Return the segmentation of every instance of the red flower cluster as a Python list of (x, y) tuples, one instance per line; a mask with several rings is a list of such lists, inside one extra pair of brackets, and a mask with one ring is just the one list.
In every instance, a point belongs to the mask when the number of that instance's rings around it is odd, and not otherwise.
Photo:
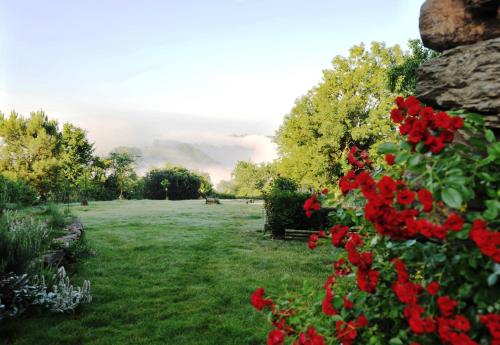
[[(357, 283), (360, 290), (372, 293), (374, 292), (381, 272), (371, 269), (373, 259), (372, 258), (372, 253), (368, 252), (358, 253), (357, 248), (363, 244), (363, 240), (361, 239), (360, 235), (354, 232), (350, 232), (348, 227), (341, 225), (335, 225), (330, 230), (332, 244), (336, 247), (344, 247), (347, 252), (347, 258), (350, 264), (358, 268), (357, 273)], [(341, 269), (340, 266), (346, 262), (342, 259), (335, 264), (335, 270), (342, 275), (351, 271), (347, 268)]]
[(293, 345), (325, 345), (325, 341), (322, 335), (318, 333), (314, 327), (310, 326), (306, 332), (307, 333), (301, 333), (299, 336), (298, 341), (294, 342)]
[(333, 293), (332, 286), (335, 282), (335, 275), (331, 275), (328, 279), (324, 286), (326, 294), (324, 300), (323, 298), (322, 306), (322, 310), (325, 315), (327, 315), (332, 316), (337, 314), (337, 311), (334, 309), (333, 304)]
[(364, 315), (360, 315), (357, 320), (349, 322), (340, 321), (340, 320), (336, 322), (337, 339), (341, 342), (342, 345), (350, 345), (354, 342), (357, 337), (357, 329), (360, 328), (367, 327), (368, 321)]
[[(459, 304), (448, 296), (441, 296), (437, 298), (437, 304), (441, 315), (437, 317), (421, 317), (425, 310), (417, 301), (424, 290), (422, 286), (418, 284), (410, 282), (409, 277), (404, 263), (401, 259), (397, 258), (392, 260), (392, 262), (397, 272), (397, 279), (393, 284), (393, 291), (398, 299), (406, 305), (403, 312), (413, 332), (419, 335), (425, 333), (433, 333), (437, 331), (438, 335), (443, 343), (449, 345), (479, 345), (467, 335), (471, 327), (468, 319), (462, 315), (455, 314), (455, 308)], [(439, 289), (439, 283), (433, 282), (427, 286), (427, 293), (432, 296), (437, 294)]]
[(251, 303), (254, 308), (259, 311), (261, 311), (264, 307), (268, 306), (273, 305), (273, 301), (270, 299), (265, 299), (264, 296), (264, 290), (263, 288), (259, 288), (253, 292), (251, 296)]
[(312, 215), (312, 210), (317, 211), (321, 208), (321, 204), (318, 200), (318, 196), (315, 192), (314, 194), (306, 200), (303, 206), (304, 209), (307, 217), (310, 218)]
[(268, 306), (271, 310), (273, 315), (273, 323), (276, 328), (270, 331), (268, 335), (268, 345), (282, 345), (287, 334), (293, 333), (293, 329), (287, 325), (286, 321), (286, 317), (292, 315), (292, 312), (288, 310), (278, 310), (275, 306), (272, 300), (264, 298), (264, 293), (265, 293), (263, 288), (259, 288), (253, 292), (251, 296), (251, 303), (254, 308), (259, 311)]
[(480, 315), (479, 319), (481, 323), (485, 325), (488, 329), (492, 337), (491, 345), (500, 345), (500, 314), (494, 314), (490, 313), (492, 314)]
[(278, 329), (274, 329), (270, 331), (268, 335), (268, 339), (267, 344), (270, 345), (282, 345), (284, 342), (285, 337), (285, 333), (282, 330)]
[[(396, 239), (409, 239), (420, 235), (430, 238), (445, 239), (450, 231), (458, 231), (462, 229), (463, 219), (456, 214), (451, 214), (443, 225), (434, 224), (425, 219), (416, 219), (423, 212), (430, 212), (433, 208), (434, 199), (431, 193), (425, 189), (421, 189), (416, 193), (408, 189), (403, 181), (399, 180), (395, 181), (390, 176), (383, 176), (377, 183), (367, 170), (357, 174), (352, 169), (339, 182), (341, 190), (345, 194), (354, 189), (360, 189), (362, 194), (367, 200), (365, 207), (365, 218), (374, 224), (376, 231), (381, 234)], [(416, 200), (422, 205), (420, 209), (413, 207)]]
[(500, 263), (500, 232), (496, 231), (489, 231), (487, 227), (486, 222), (482, 220), (475, 220), (470, 231), (469, 236), (471, 240), (475, 243), (483, 254), (488, 256), (492, 258), (495, 263)]
[(441, 316), (437, 317), (438, 329), (438, 334), (441, 340), (444, 344), (455, 345), (480, 345), (471, 339), (466, 333), (469, 332), (471, 327), (468, 319), (462, 315), (457, 315), (454, 311), (458, 303), (448, 296), (442, 296), (437, 298), (437, 302)]
[(312, 234), (311, 234), (309, 238), (308, 245), (309, 249), (313, 250), (317, 246), (317, 242), (319, 239), (320, 238), (325, 237), (325, 231), (319, 231), (318, 233)]
[(441, 153), (447, 143), (451, 143), (454, 137), (454, 133), (463, 126), (463, 119), (457, 116), (452, 117), (444, 112), (434, 112), (433, 108), (429, 107), (422, 107), (420, 103), (414, 96), (410, 96), (405, 101), (402, 97), (398, 97), (395, 102), (398, 107), (391, 110), (390, 116), (393, 122), (400, 125), (399, 130), (401, 135), (408, 136), (408, 142), (414, 146), (419, 143), (422, 142), (427, 150), (435, 154)]
[(365, 150), (359, 151), (359, 150), (356, 146), (352, 146), (348, 154), (347, 158), (350, 164), (359, 169), (361, 169), (364, 167), (368, 167), (371, 165), (371, 161), (368, 157), (367, 151)]
[(398, 258), (394, 258), (392, 262), (397, 272), (397, 279), (393, 284), (392, 289), (398, 299), (406, 305), (403, 313), (409, 324), (412, 331), (418, 334), (429, 333), (435, 332), (436, 324), (432, 317), (422, 317), (424, 310), (422, 306), (418, 304), (418, 297), (424, 290), (422, 286), (418, 284), (409, 281), (409, 277), (404, 262)]

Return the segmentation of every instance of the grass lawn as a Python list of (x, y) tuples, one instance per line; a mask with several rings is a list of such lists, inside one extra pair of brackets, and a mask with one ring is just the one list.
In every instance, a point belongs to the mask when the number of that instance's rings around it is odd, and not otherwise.
[(262, 204), (246, 204), (242, 201), (223, 201), (222, 205), (205, 205), (203, 200), (190, 201), (128, 201), (94, 202), (87, 208), (76, 205), (72, 206), (73, 212), (82, 219), (87, 231), (86, 238), (98, 255), (80, 262), (72, 279), (78, 284), (84, 279), (91, 279), (93, 302), (70, 314), (31, 313), (18, 319), (0, 323), (0, 344), (32, 345), (85, 344), (263, 344), (270, 326), (265, 319), (265, 315), (254, 311), (249, 302), (251, 292), (262, 285), (270, 293), (279, 294), (287, 289), (299, 289), (306, 278), (320, 287), (331, 269), (330, 250), (325, 247), (311, 253), (304, 242), (295, 243), (271, 240), (261, 234), (264, 222)]

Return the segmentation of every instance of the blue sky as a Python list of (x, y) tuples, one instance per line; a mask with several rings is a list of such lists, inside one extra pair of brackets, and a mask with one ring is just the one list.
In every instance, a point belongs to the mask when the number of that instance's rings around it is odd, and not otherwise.
[(15, 109), (24, 114), (43, 108), (51, 117), (73, 122), (87, 129), (98, 148), (106, 149), (114, 145), (150, 141), (154, 138), (176, 136), (189, 141), (208, 133), (272, 135), (297, 98), (320, 80), (322, 69), (327, 68), (335, 55), (345, 55), (351, 45), (376, 40), (405, 46), (407, 39), (418, 37), (418, 14), (422, 0), (357, 0), (345, 1), (228, 0), (200, 1), (52, 0), (44, 1), (0, 0), (0, 109), (5, 113)]

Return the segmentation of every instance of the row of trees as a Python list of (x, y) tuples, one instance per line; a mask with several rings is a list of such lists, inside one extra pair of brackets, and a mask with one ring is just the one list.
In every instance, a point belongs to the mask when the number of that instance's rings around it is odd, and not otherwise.
[[(22, 192), (35, 200), (73, 201), (80, 200), (85, 203), (89, 200), (112, 200), (118, 198), (140, 198), (165, 199), (167, 187), (170, 199), (197, 198), (201, 195), (207, 195), (213, 191), (208, 175), (190, 172), (183, 168), (175, 167), (152, 170), (144, 179), (138, 176), (135, 169), (139, 153), (124, 147), (115, 149), (105, 157), (100, 157), (95, 154), (94, 145), (89, 141), (85, 130), (67, 123), (60, 128), (58, 122), (50, 119), (43, 111), (31, 112), (30, 117), (24, 117), (13, 111), (8, 117), (0, 112), (0, 175), (2, 179), (2, 203), (19, 201), (15, 197), (21, 189), (29, 189), (31, 193)], [(161, 175), (160, 184), (155, 183), (157, 174)], [(13, 191), (13, 186), (19, 186), (19, 191)]]
[(356, 146), (373, 154), (382, 142), (394, 142), (396, 134), (387, 116), (397, 95), (409, 95), (415, 93), (416, 79), (416, 69), (425, 61), (438, 54), (423, 47), (419, 40), (409, 40), (408, 51), (403, 51), (399, 46), (387, 47), (382, 43), (375, 42), (368, 48), (361, 44), (350, 49), (349, 57), (337, 56), (332, 60), (332, 67), (323, 71), (323, 80), (297, 100), (295, 104), (276, 133), (275, 141), (278, 145), (279, 158), (275, 163), (258, 165), (247, 162), (239, 162), (233, 172), (231, 181), (223, 181), (219, 187), (225, 192), (232, 193), (238, 196), (260, 196), (271, 178), (279, 175), (290, 178), (298, 183), (304, 189), (336, 185), (338, 178), (346, 168), (346, 156), (351, 146)]

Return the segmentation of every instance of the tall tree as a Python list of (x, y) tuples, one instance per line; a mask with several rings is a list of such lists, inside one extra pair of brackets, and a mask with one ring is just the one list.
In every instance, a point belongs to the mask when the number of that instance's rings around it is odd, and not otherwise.
[(0, 113), (0, 136), (3, 140), (3, 144), (0, 148), (0, 171), (7, 176), (12, 178), (26, 181), (35, 189), (42, 199), (46, 199), (50, 194), (56, 191), (60, 176), (61, 166), (59, 159), (59, 155), (61, 148), (61, 135), (58, 130), (57, 121), (50, 120), (43, 111), (31, 112), (30, 118), (24, 118), (13, 111), (8, 118)]
[(387, 70), (403, 61), (403, 54), (399, 46), (387, 47), (382, 43), (373, 42), (369, 50), (362, 45), (352, 47), (348, 57), (336, 56), (332, 62), (332, 68), (323, 71), (323, 80), (303, 97), (299, 98), (289, 114), (285, 116), (284, 122), (275, 135), (281, 159), (278, 170), (284, 176), (292, 178), (303, 186), (318, 188), (334, 184), (344, 167), (345, 155), (350, 146), (355, 145), (361, 148), (373, 148), (382, 140), (386, 141), (395, 135), (387, 115), (396, 95), (387, 88)]

